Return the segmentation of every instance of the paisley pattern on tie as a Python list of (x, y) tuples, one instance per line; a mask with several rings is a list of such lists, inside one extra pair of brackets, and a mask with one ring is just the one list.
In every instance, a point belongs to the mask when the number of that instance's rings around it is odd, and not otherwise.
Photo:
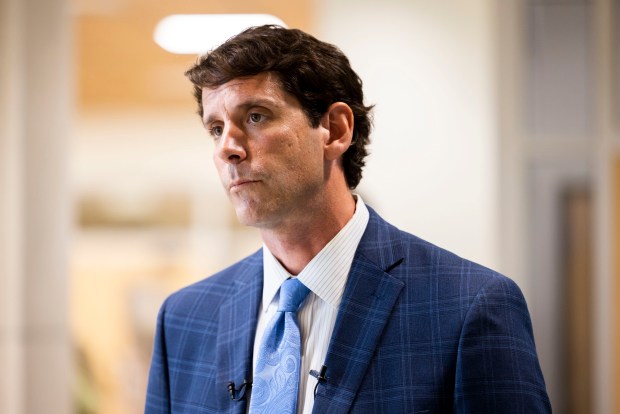
[(281, 414), (288, 413), (295, 414), (296, 410), (300, 373), (301, 353), (301, 338), (296, 314), (301, 304), (309, 292), (309, 289), (296, 279), (288, 279), (281, 286), (278, 312), (274, 316), (266, 327), (263, 339), (260, 347), (254, 375), (250, 403), (250, 414), (267, 413)]

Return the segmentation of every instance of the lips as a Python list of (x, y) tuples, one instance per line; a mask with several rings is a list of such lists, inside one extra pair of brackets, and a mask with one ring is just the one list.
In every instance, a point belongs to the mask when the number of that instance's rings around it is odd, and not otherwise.
[(258, 182), (256, 180), (244, 179), (233, 180), (229, 185), (229, 191), (233, 191), (244, 187), (250, 184)]

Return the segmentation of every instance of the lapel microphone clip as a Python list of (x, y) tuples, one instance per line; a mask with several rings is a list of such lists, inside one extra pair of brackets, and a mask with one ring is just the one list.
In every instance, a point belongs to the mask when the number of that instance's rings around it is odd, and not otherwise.
[(242, 385), (237, 389), (234, 382), (230, 381), (227, 385), (228, 390), (232, 400), (236, 400), (240, 401), (245, 399), (246, 393), (251, 387), (252, 383), (247, 382), (244, 378)]
[(314, 392), (314, 396), (316, 399), (316, 397), (318, 386), (321, 382), (325, 382), (327, 381), (327, 377), (325, 375), (327, 370), (327, 366), (326, 365), (322, 365), (322, 366), (319, 373), (315, 370), (310, 370), (309, 375), (317, 379), (317, 384), (315, 385)]

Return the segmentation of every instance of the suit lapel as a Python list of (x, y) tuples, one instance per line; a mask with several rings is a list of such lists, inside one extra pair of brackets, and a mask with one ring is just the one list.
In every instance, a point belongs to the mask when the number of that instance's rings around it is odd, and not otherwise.
[(233, 280), (230, 293), (220, 307), (216, 357), (217, 370), (216, 391), (218, 399), (219, 412), (245, 413), (246, 407), (246, 398), (239, 400), (239, 395), (236, 395), (237, 399), (233, 402), (228, 391), (228, 383), (232, 381), (238, 390), (244, 381), (252, 382), (252, 359), (255, 334), (259, 307), (262, 293), (263, 280), (262, 249), (246, 261), (243, 268), (239, 270), (232, 270), (236, 273), (230, 276)]
[(404, 283), (385, 272), (399, 265), (403, 259), (400, 239), (395, 229), (378, 217), (374, 211), (369, 208), (371, 214), (369, 223), (356, 253), (345, 289), (325, 362), (327, 380), (318, 387), (313, 412), (318, 413), (328, 412), (333, 413), (348, 412), (355, 397), (377, 346), (384, 328), (390, 317)]

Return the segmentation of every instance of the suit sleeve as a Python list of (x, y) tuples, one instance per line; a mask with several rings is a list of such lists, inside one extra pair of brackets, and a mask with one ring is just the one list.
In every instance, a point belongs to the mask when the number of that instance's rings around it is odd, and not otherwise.
[(537, 356), (534, 341), (531, 321), (523, 295), (515, 283), (504, 277), (493, 278), (484, 285), (475, 298), (466, 316), (460, 338), (457, 362), (454, 407), (455, 413), (521, 413), (526, 414), (551, 413), (551, 408)]
[(166, 303), (163, 304), (158, 314), (156, 331), (152, 358), (149, 373), (145, 407), (145, 414), (171, 414), (169, 375), (165, 336), (164, 320)]

